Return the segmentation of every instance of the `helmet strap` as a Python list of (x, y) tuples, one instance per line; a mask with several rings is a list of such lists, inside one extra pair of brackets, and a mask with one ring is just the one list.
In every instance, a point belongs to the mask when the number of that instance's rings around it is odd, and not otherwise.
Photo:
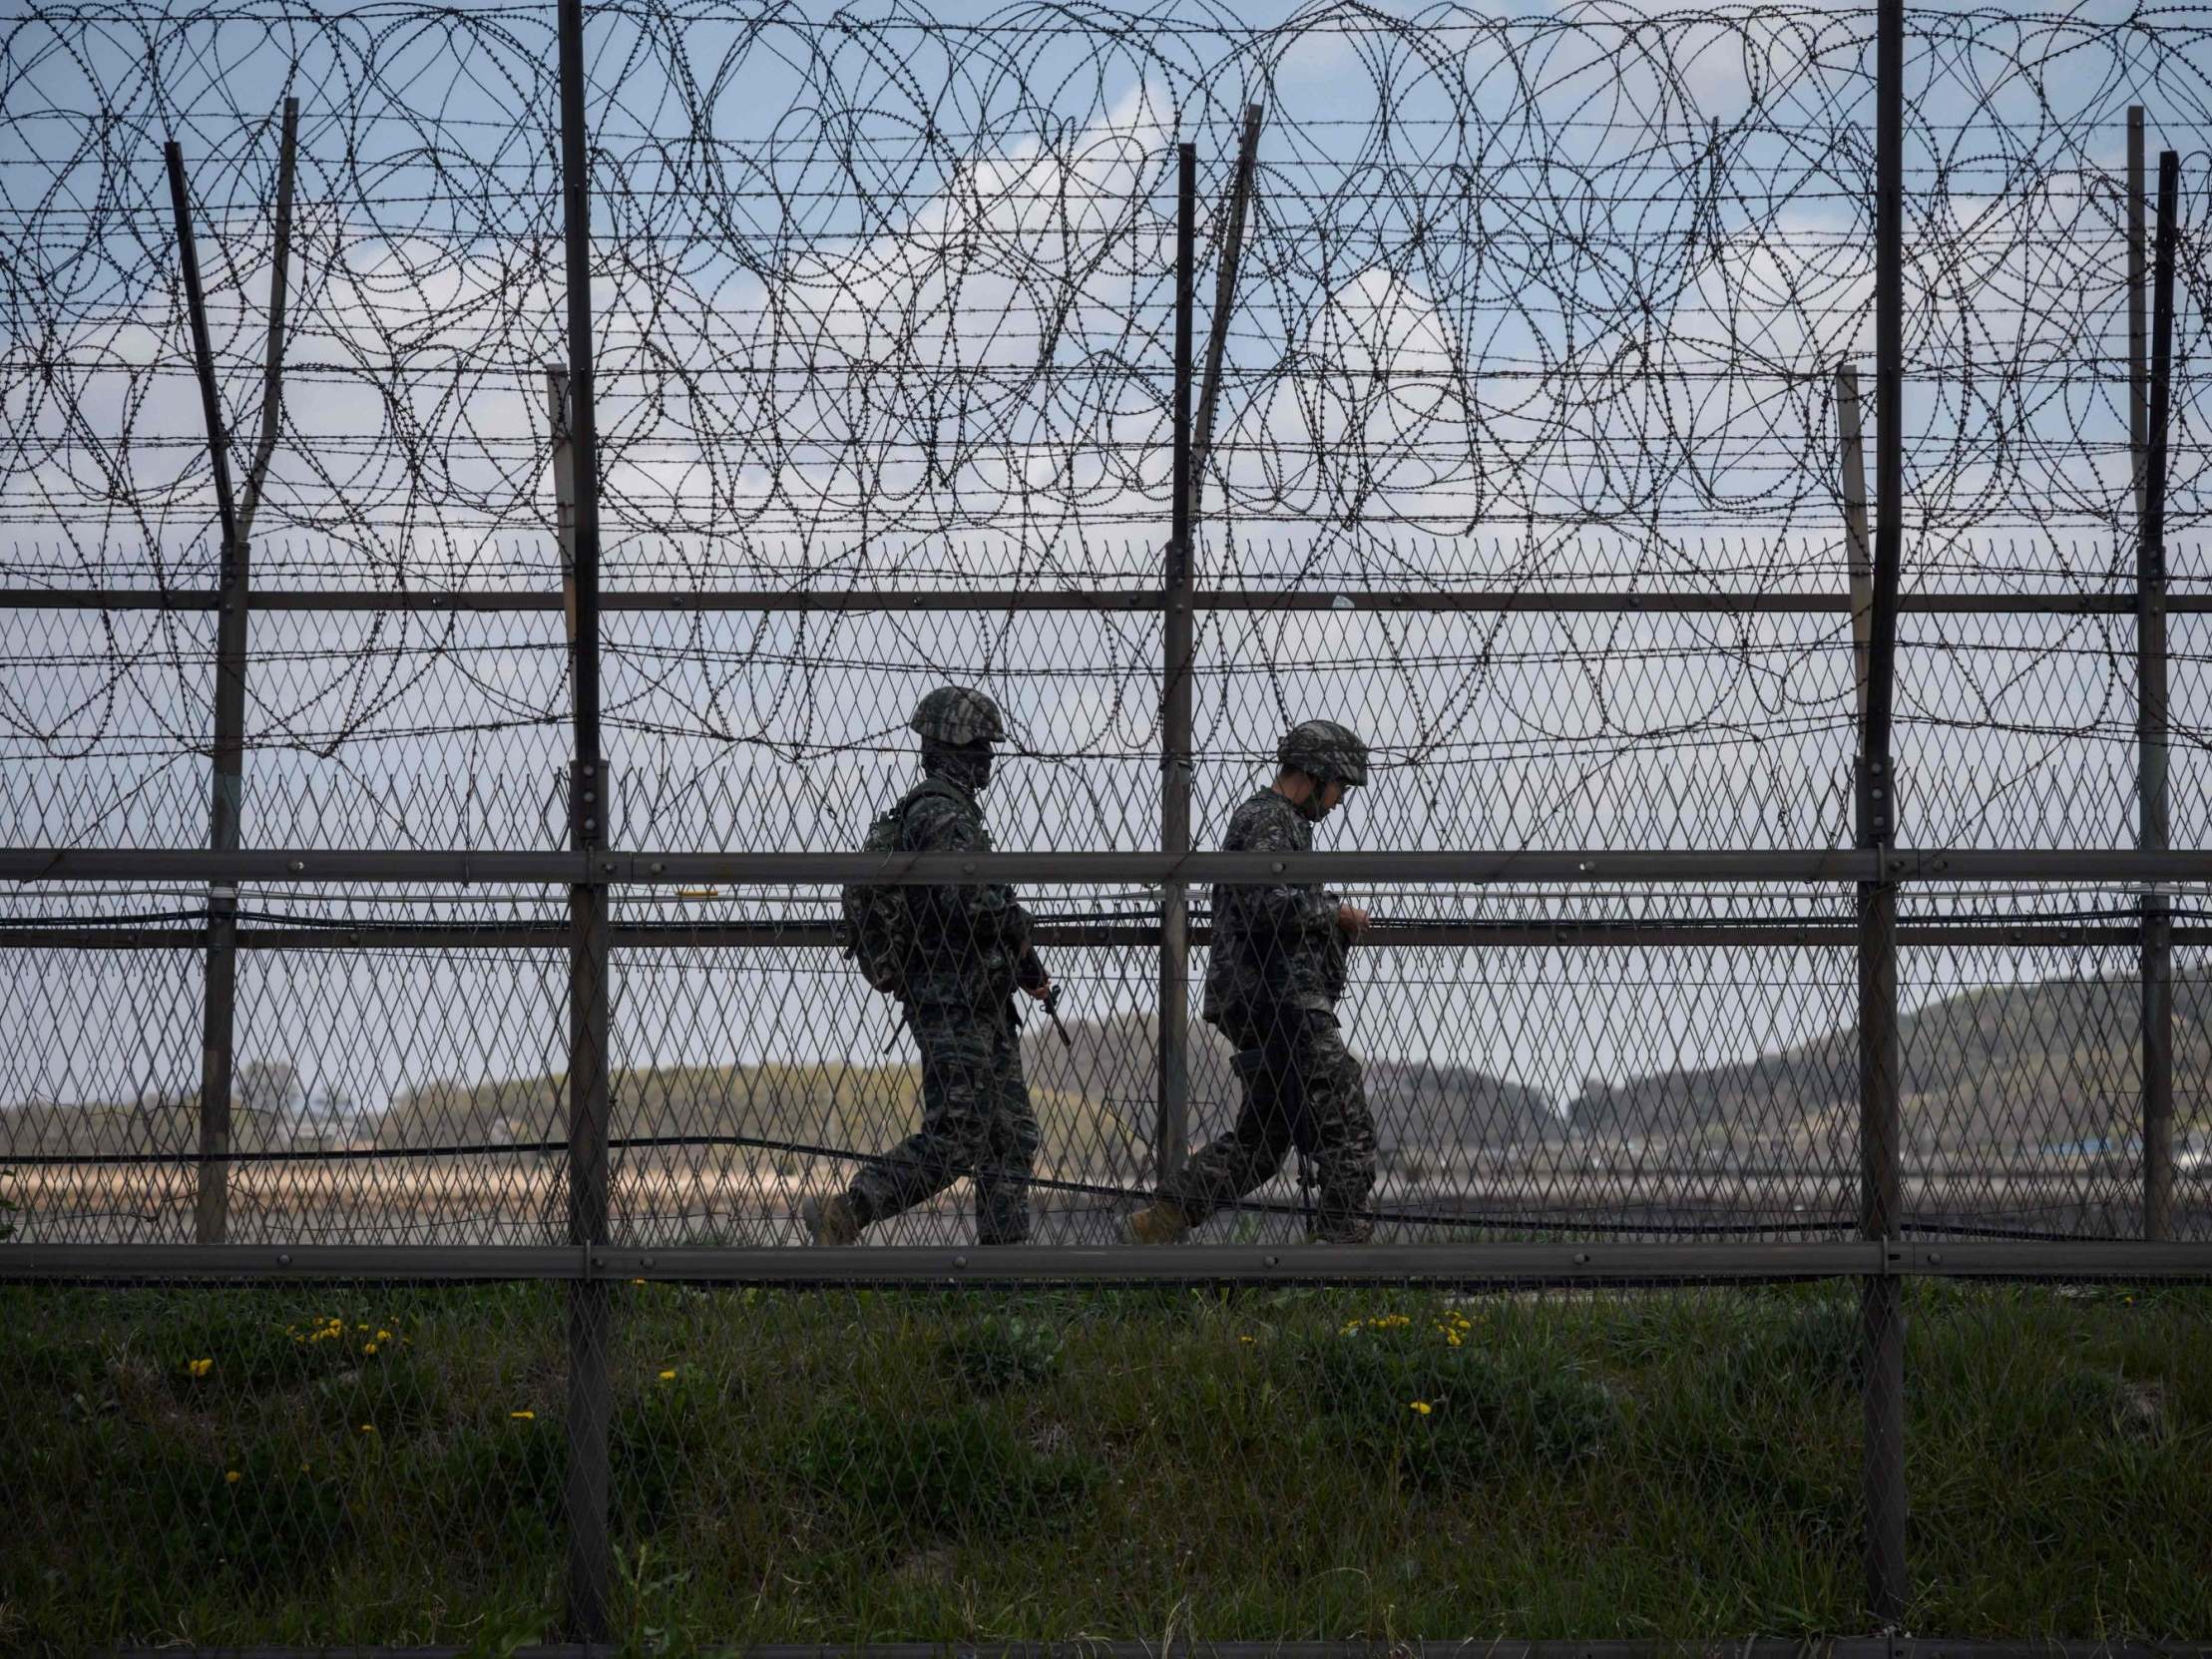
[[(1321, 800), (1326, 788), (1326, 780), (1295, 766), (1285, 766), (1284, 770), (1294, 771), (1309, 780), (1311, 787), (1302, 799), (1285, 795), (1299, 815), (1310, 822), (1318, 822), (1322, 819)], [(1283, 793), (1278, 787), (1276, 793)]]

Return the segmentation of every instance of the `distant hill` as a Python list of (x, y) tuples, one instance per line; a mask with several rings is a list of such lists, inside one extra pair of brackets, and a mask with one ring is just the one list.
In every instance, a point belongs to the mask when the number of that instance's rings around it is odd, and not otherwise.
[[(1907, 1145), (1925, 1151), (1974, 1146), (2029, 1149), (2124, 1136), (2139, 1131), (2138, 985), (2131, 979), (2106, 978), (1979, 988), (1936, 1001), (1905, 1017), (1901, 1025), (1903, 1124)], [(1651, 1073), (1585, 1089), (1567, 1106), (1572, 1132), (1593, 1138), (1780, 1147), (1849, 1146), (1857, 1133), (1859, 1060), (1856, 1031), (1847, 1028), (1749, 1062)], [(2203, 1118), (2205, 1091), (2212, 1083), (2212, 1000), (2203, 981), (2175, 981), (2175, 1091), (2180, 1127)]]
[[(1848, 1150), (1857, 1131), (1857, 1036), (1848, 1027), (1746, 1062), (1655, 1071), (1584, 1089), (1560, 1109), (1544, 1092), (1466, 1067), (1364, 1052), (1368, 1094), (1386, 1153), (1525, 1145), (1567, 1137), (1708, 1147)], [(2131, 1135), (2137, 1129), (2137, 985), (2125, 978), (1976, 988), (1928, 1004), (1904, 1020), (1904, 1132), (1915, 1150), (2057, 1147)], [(907, 1043), (898, 1062), (666, 1067), (615, 1073), (615, 1135), (725, 1135), (871, 1151), (886, 1148), (914, 1127), (918, 1079)], [(565, 1136), (564, 1079), (554, 1074), (482, 1080), (433, 1079), (368, 1112), (309, 1094), (291, 1064), (257, 1061), (239, 1067), (233, 1143), (241, 1150), (335, 1144), (528, 1143)], [(1069, 1024), (1070, 1047), (1032, 1011), (1021, 1039), (1050, 1171), (1069, 1178), (1126, 1180), (1145, 1167), (1154, 1119), (1156, 1023), (1134, 1013)], [(0, 1154), (186, 1153), (198, 1145), (196, 1094), (184, 1089), (122, 1101), (21, 1101), (0, 1108)], [(2175, 983), (2176, 1111), (2180, 1131), (2212, 1129), (2212, 995), (2201, 980)], [(1225, 1128), (1237, 1103), (1227, 1044), (1208, 1026), (1192, 1025), (1192, 1140)], [(673, 1148), (624, 1155), (656, 1166), (733, 1160), (764, 1174), (798, 1174), (809, 1153)]]
[[(616, 1071), (612, 1077), (612, 1139), (710, 1136), (761, 1142), (758, 1146), (632, 1148), (618, 1154), (628, 1166), (690, 1167), (732, 1162), (780, 1175), (800, 1174), (815, 1158), (807, 1146), (875, 1152), (889, 1148), (916, 1126), (919, 1077), (915, 1064), (816, 1063), (793, 1065), (685, 1066)], [(454, 1142), (526, 1143), (566, 1137), (565, 1078), (548, 1074), (478, 1083), (439, 1080), (405, 1092), (368, 1126), (376, 1144), (420, 1146)], [(1113, 1144), (1096, 1103), (1081, 1095), (1033, 1087), (1035, 1107), (1048, 1128), (1044, 1163), (1061, 1172), (1083, 1169), (1088, 1149)]]
[[(0, 1160), (8, 1153), (93, 1156), (117, 1156), (190, 1153), (199, 1148), (199, 1090), (149, 1091), (131, 1099), (60, 1102), (25, 1100), (0, 1106)], [(239, 1066), (233, 1080), (231, 1120), (232, 1147), (244, 1151), (327, 1145), (341, 1137), (349, 1115), (345, 1104), (325, 1096), (309, 1096), (291, 1063), (253, 1060)]]
[[(1384, 1148), (1522, 1144), (1559, 1136), (1563, 1122), (1548, 1095), (1469, 1067), (1362, 1055), (1365, 1088)], [(1041, 1016), (1032, 1016), (1024, 1040), (1026, 1073), (1033, 1086), (1101, 1101), (1127, 1120), (1139, 1146), (1147, 1141), (1155, 1112), (1157, 1024), (1151, 1016), (1128, 1013), (1105, 1022), (1068, 1022), (1073, 1047), (1064, 1046)], [(1238, 1107), (1239, 1090), (1229, 1065), (1231, 1048), (1216, 1030), (1196, 1021), (1191, 1027), (1191, 1084), (1193, 1139), (1228, 1125)]]
[(1548, 1094), (1473, 1068), (1420, 1061), (1372, 1059), (1364, 1061), (1366, 1092), (1383, 1146), (1416, 1147), (1524, 1145), (1561, 1138), (1565, 1120)]

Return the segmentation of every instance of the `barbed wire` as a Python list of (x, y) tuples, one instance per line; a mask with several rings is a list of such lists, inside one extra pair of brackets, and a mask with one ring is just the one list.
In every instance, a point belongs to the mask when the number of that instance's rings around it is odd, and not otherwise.
[[(1836, 368), (1872, 359), (1873, 13), (1775, 5), (1496, 18), (1445, 5), (1403, 20), (1327, 3), (1257, 28), (1216, 7), (1014, 6), (961, 26), (900, 3), (809, 17), (786, 5), (595, 6), (588, 39), (606, 576), (611, 588), (1156, 587), (1168, 513), (1174, 144), (1199, 147), (1199, 327), (1226, 339), (1197, 568), (1202, 584), (1440, 591), (1842, 589)], [(564, 358), (551, 7), (42, 6), (0, 29), (1, 520), (24, 539), (0, 565), (16, 586), (207, 586), (213, 579), (212, 499), (160, 150), (173, 134), (188, 155), (221, 385), (234, 442), (260, 414), (280, 99), (302, 103), (280, 434), (255, 522), (254, 583), (414, 590), (557, 582), (546, 364)], [(2136, 553), (2128, 429), (2125, 109), (2146, 106), (2153, 144), (2187, 148), (2167, 519), (2178, 586), (2203, 579), (2190, 534), (2204, 522), (2206, 9), (2105, 23), (2062, 14), (1913, 13), (1908, 31), (1908, 587), (2125, 592)], [(1228, 789), (1290, 717), (1346, 708), (1413, 788), (1504, 766), (1508, 843), (1663, 790), (1674, 813), (1760, 778), (1840, 778), (1854, 710), (1845, 618), (1224, 615), (1200, 630), (1198, 755)], [(977, 679), (1010, 704), (1061, 845), (1112, 841), (1121, 786), (1158, 752), (1157, 620), (1147, 617), (646, 617), (610, 618), (603, 642), (618, 763), (688, 779), (660, 808), (767, 789), (798, 835), (853, 815), (901, 750), (904, 707), (935, 678)], [(399, 779), (503, 775), (517, 827), (545, 821), (568, 699), (558, 615), (258, 619), (249, 785), (309, 830), (320, 813), (374, 823)], [(214, 678), (212, 618), (18, 612), (1, 646), (0, 746), (51, 769), (11, 810), (53, 842), (148, 809), (193, 817)], [(1908, 633), (1900, 712), (1963, 834), (2021, 824), (2021, 782), (2063, 789), (2126, 748), (2126, 619), (1950, 619)], [(1234, 308), (1210, 314), (1236, 133), (1250, 102), (1266, 115)], [(1388, 826), (1407, 845), (1479, 832), (1436, 798)], [(1784, 838), (1835, 839), (1849, 791), (1823, 784)], [(2192, 694), (2176, 685), (2176, 742), (2202, 747)], [(1746, 806), (1739, 834), (1775, 835), (1772, 805)]]
[[(688, 537), (723, 581), (752, 574), (756, 539), (794, 541), (804, 577), (899, 573), (911, 552), (946, 537), (1012, 538), (1025, 581), (1099, 576), (1074, 544), (1156, 530), (1165, 518), (1173, 142), (1199, 142), (1205, 243), (1217, 247), (1235, 124), (1248, 100), (1268, 109), (1243, 264), (1228, 345), (1209, 491), (1217, 579), (1242, 574), (1252, 536), (1277, 532), (1287, 564), (1386, 574), (1390, 533), (1509, 531), (1518, 549), (1491, 580), (1536, 580), (1592, 528), (1636, 536), (1641, 575), (1668, 575), (1680, 529), (1749, 528), (1837, 542), (1833, 370), (1871, 352), (1871, 13), (1772, 7), (1495, 19), (1444, 6), (1408, 22), (1325, 3), (1267, 29), (1155, 9), (1011, 7), (976, 26), (945, 25), (906, 5), (809, 19), (786, 7), (685, 4), (594, 8), (593, 186), (608, 552)], [(463, 579), (495, 537), (550, 528), (543, 362), (561, 358), (550, 8), (42, 8), (7, 29), (8, 465), (0, 517), (76, 543), (140, 542), (179, 579), (209, 557), (206, 438), (197, 428), (159, 141), (183, 141), (210, 249), (210, 310), (234, 429), (258, 408), (279, 97), (302, 98), (301, 174), (284, 431), (261, 522), (392, 584)], [(2144, 25), (1980, 13), (1913, 18), (1907, 371), (1927, 390), (1908, 451), (1917, 530), (2127, 531), (2123, 111), (2134, 100), (2189, 134), (2212, 117), (2192, 62), (2212, 15), (2181, 9)], [(2185, 303), (2177, 420), (2192, 430), (2203, 306)], [(2197, 523), (2197, 464), (2180, 441), (2169, 516)], [(2205, 269), (2189, 237), (2181, 284), (2201, 297)]]

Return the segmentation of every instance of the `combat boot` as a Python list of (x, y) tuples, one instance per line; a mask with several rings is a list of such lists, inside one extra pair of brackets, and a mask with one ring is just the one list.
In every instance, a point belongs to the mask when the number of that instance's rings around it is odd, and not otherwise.
[(811, 1196), (801, 1201), (800, 1216), (814, 1245), (842, 1246), (858, 1243), (863, 1225), (854, 1210), (849, 1195), (841, 1193), (825, 1199)]
[(1169, 1244), (1182, 1241), (1190, 1233), (1190, 1223), (1181, 1209), (1169, 1201), (1162, 1199), (1124, 1218), (1122, 1225), (1122, 1242), (1133, 1244)]

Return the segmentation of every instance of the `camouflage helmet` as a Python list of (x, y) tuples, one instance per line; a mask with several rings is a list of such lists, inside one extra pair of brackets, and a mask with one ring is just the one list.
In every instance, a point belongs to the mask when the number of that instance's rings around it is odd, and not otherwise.
[(1285, 732), (1276, 749), (1280, 765), (1304, 772), (1324, 782), (1336, 781), (1348, 787), (1363, 786), (1368, 782), (1368, 747), (1350, 728), (1331, 720), (1307, 720)]
[(916, 706), (908, 724), (925, 740), (957, 745), (1000, 742), (1006, 738), (1005, 724), (999, 706), (985, 693), (967, 686), (945, 685), (929, 691)]

